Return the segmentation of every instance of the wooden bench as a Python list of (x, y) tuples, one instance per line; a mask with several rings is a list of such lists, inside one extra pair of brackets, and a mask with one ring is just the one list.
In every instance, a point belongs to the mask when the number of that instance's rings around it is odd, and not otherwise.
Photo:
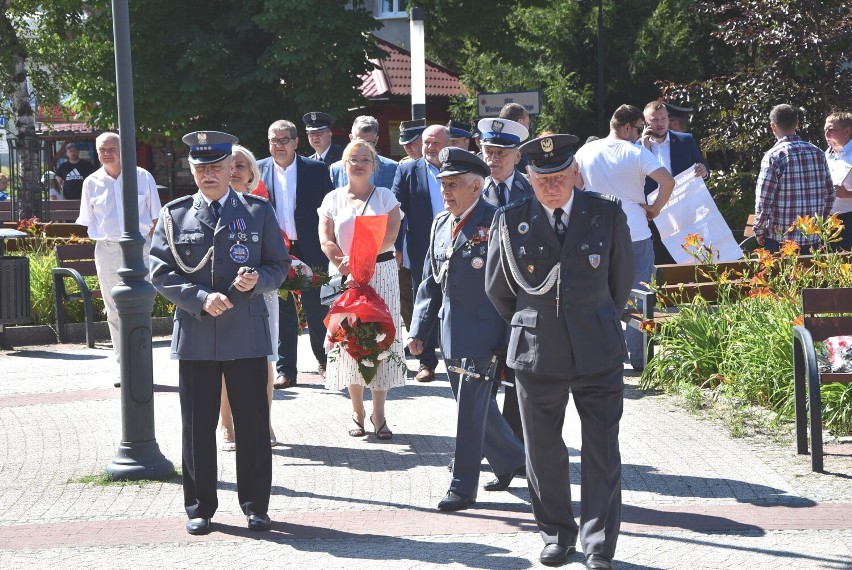
[[(724, 274), (737, 275), (752, 266), (748, 260), (719, 262), (712, 266), (705, 264), (672, 264), (655, 266), (653, 276), (656, 293), (634, 288), (630, 294), (636, 305), (627, 308), (622, 315), (622, 322), (642, 332), (643, 368), (654, 356), (654, 346), (650, 334), (644, 327), (655, 328), (676, 312), (678, 305), (692, 302), (699, 296), (711, 303), (717, 301), (718, 278)], [(732, 295), (740, 296), (747, 288), (733, 286), (730, 290)]]
[(12, 222), (12, 199), (7, 199), (0, 201), (0, 222)]
[[(90, 290), (84, 278), (97, 275), (94, 258), (95, 244), (70, 244), (54, 246), (58, 266), (52, 270), (54, 303), (56, 319), (56, 330), (59, 343), (67, 342), (65, 331), (65, 304), (70, 301), (82, 301), (84, 306), (86, 339), (88, 347), (94, 348), (94, 320), (92, 298), (101, 296), (100, 289)], [(76, 293), (69, 293), (66, 288), (65, 279), (72, 278), (80, 290)]]
[(44, 202), (43, 209), (43, 219), (46, 221), (63, 222), (72, 223), (76, 221), (80, 212), (81, 200), (49, 200)]
[(852, 373), (842, 373), (820, 372), (816, 358), (814, 344), (836, 336), (852, 335), (852, 288), (836, 288), (832, 289), (806, 289), (802, 291), (803, 325), (793, 327), (793, 350), (797, 454), (808, 454), (807, 422), (810, 409), (811, 462), (813, 472), (823, 472), (823, 450), (820, 385), (835, 383), (852, 383)]

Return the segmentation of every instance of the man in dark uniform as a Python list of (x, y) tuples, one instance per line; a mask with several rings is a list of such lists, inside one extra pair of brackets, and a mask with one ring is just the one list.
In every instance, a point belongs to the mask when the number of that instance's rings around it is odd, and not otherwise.
[[(486, 118), (479, 121), (477, 126), (479, 131), (483, 157), (491, 170), (491, 174), (485, 181), (485, 187), (482, 198), (498, 208), (534, 194), (532, 188), (524, 173), (515, 169), (521, 158), (519, 147), (530, 136), (527, 128), (520, 123), (509, 119)], [(506, 385), (502, 413), (517, 436), (523, 441), (523, 434), (515, 387)], [(507, 378), (513, 383), (513, 373), (509, 369)]]
[(687, 133), (689, 130), (689, 124), (690, 114), (694, 112), (694, 108), (678, 106), (668, 103), (663, 103), (668, 111), (669, 121), (669, 127), (671, 131), (682, 133)]
[(426, 128), (426, 118), (400, 122), (399, 130), (400, 132), (398, 141), (406, 153), (406, 157), (401, 158), (400, 163), (418, 159), (423, 157), (421, 140), (420, 138), (423, 132)]
[(155, 230), (150, 253), (151, 282), (161, 294), (176, 305), (171, 352), (179, 361), (179, 390), (182, 420), (182, 471), (185, 507), (189, 519), (185, 529), (191, 534), (207, 534), (210, 530), (210, 520), (218, 508), (216, 432), (223, 374), (235, 422), (238, 499), (251, 530), (267, 530), (271, 524), (268, 514), (272, 472), (267, 393), (267, 355), (273, 351), (263, 293), (279, 288), (291, 263), (272, 208), (265, 199), (230, 189), (231, 147), (238, 140), (230, 134), (212, 131), (190, 133), (182, 139), (190, 146), (189, 161), (199, 192), (170, 202), (162, 210)]
[(310, 145), (315, 151), (309, 158), (323, 162), (327, 168), (332, 164), (342, 159), (343, 152), (344, 148), (333, 142), (331, 127), (335, 121), (335, 117), (327, 113), (321, 112), (310, 112), (303, 115), (302, 120), (305, 125), (308, 140)]
[(454, 120), (450, 120), (446, 126), (450, 133), (450, 146), (452, 146), (466, 150), (469, 150), (470, 142), (472, 135), (472, 127), (470, 123)]
[(466, 508), (475, 502), (483, 452), (498, 478), (485, 486), (486, 490), (504, 490), (514, 477), (523, 473), (525, 462), (523, 445), (500, 414), (489, 382), (475, 378), (463, 378), (450, 367), (469, 369), (482, 374), (492, 368), (492, 359), (497, 355), (498, 362), (493, 368), (495, 376), (505, 361), (506, 325), (484, 293), (484, 275), (488, 233), (496, 209), (480, 198), (484, 179), (491, 171), (480, 158), (465, 150), (449, 147), (440, 152), (441, 167), (439, 175), (446, 211), (438, 215), (433, 222), (423, 280), (418, 289), (408, 347), (412, 354), (417, 355), (422, 352), (432, 329), (440, 319), (441, 346), (457, 407), (456, 449), (450, 489), (438, 506), (439, 510), (454, 511)]
[[(530, 140), (519, 148), (529, 159), (528, 171), (535, 195), (499, 210), (492, 225), (486, 269), (486, 292), (511, 329), (507, 362), (515, 371), (527, 456), (527, 474), (533, 512), (545, 545), (539, 558), (545, 565), (560, 565), (574, 549), (578, 534), (590, 569), (611, 569), (621, 519), (621, 463), (617, 436), (623, 408), (623, 361), (626, 351), (620, 319), (634, 276), (634, 262), (626, 217), (617, 201), (592, 193), (572, 190), (581, 184), (572, 148), (578, 137), (560, 134)], [(572, 509), (569, 480), (569, 458), (562, 434), (569, 393), (573, 395), (582, 430), (581, 466), (582, 476), (580, 523), (578, 528)]]

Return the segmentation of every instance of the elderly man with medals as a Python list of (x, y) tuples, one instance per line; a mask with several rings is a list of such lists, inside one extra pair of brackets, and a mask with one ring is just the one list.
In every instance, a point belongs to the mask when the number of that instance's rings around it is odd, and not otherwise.
[(182, 140), (190, 146), (189, 161), (199, 192), (170, 202), (163, 208), (153, 238), (150, 256), (151, 281), (159, 292), (176, 305), (171, 350), (173, 358), (179, 359), (179, 390), (182, 419), (182, 471), (185, 507), (189, 519), (185, 529), (191, 534), (208, 534), (211, 520), (218, 506), (216, 432), (223, 374), (229, 395), (235, 425), (238, 499), (251, 530), (266, 530), (271, 526), (268, 510), (272, 479), (266, 356), (273, 351), (263, 293), (279, 288), (291, 263), (273, 209), (265, 199), (246, 193), (235, 193), (229, 186), (233, 144), (238, 140), (230, 134), (210, 131), (190, 133)]
[[(507, 363), (514, 371), (527, 455), (527, 473), (533, 513), (545, 545), (539, 559), (545, 565), (561, 565), (574, 550), (579, 536), (587, 569), (611, 569), (621, 520), (621, 464), (618, 439), (619, 423), (623, 409), (623, 362), (626, 352), (620, 317), (633, 281), (634, 267), (631, 240), (624, 213), (616, 199), (573, 189), (581, 185), (572, 147), (578, 137), (561, 134), (531, 140), (520, 147), (530, 160), (527, 169), (535, 195), (516, 202), (498, 211), (491, 229), (486, 267), (486, 292), (501, 315), (511, 326)], [(575, 522), (570, 493), (568, 452), (561, 435), (570, 394), (582, 423), (580, 526)]]
[(455, 511), (467, 508), (475, 502), (483, 453), (498, 478), (484, 486), (486, 490), (501, 490), (507, 488), (514, 477), (523, 473), (525, 462), (523, 446), (499, 412), (492, 390), (492, 382), (499, 382), (505, 359), (507, 327), (485, 294), (484, 282), (489, 230), (496, 209), (481, 198), (483, 183), (490, 170), (480, 158), (465, 150), (449, 147), (441, 151), (439, 158), (442, 164), (438, 175), (446, 211), (438, 215), (433, 222), (423, 278), (417, 293), (408, 346), (413, 355), (419, 355), (433, 327), (440, 323), (441, 346), (457, 407), (456, 448), (449, 491), (437, 507), (444, 511)]

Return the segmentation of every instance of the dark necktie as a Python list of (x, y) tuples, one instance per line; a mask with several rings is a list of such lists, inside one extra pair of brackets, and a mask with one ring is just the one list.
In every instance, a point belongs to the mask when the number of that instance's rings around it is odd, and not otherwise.
[(554, 221), (554, 230), (560, 243), (564, 243), (567, 228), (562, 219), (563, 209), (559, 208), (556, 208), (553, 213)]
[(496, 190), (498, 199), (498, 202), (501, 207), (506, 205), (507, 201), (506, 197), (507, 191), (507, 187), (505, 182), (500, 182), (497, 186)]
[(220, 218), (220, 213), (221, 205), (218, 201), (214, 201), (212, 202), (211, 203), (211, 211), (214, 218), (217, 222)]

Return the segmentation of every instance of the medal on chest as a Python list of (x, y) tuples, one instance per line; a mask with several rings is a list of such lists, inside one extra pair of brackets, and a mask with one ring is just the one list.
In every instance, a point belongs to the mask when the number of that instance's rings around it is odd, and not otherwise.
[(229, 250), (229, 257), (234, 263), (243, 264), (247, 262), (249, 258), (249, 248), (240, 242), (247, 241), (248, 235), (245, 220), (241, 218), (237, 218), (229, 223), (229, 239), (233, 240), (236, 239), (236, 243), (232, 244)]

